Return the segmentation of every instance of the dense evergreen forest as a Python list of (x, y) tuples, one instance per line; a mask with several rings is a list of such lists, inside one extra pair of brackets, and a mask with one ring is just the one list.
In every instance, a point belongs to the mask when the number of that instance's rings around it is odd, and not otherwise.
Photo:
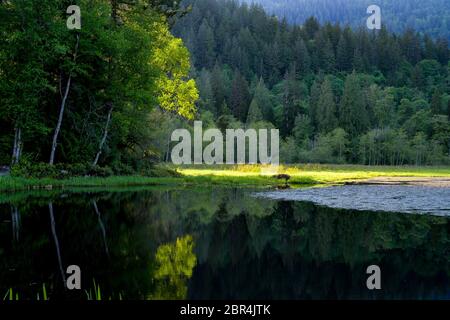
[(309, 17), (314, 16), (322, 23), (326, 22), (346, 24), (356, 27), (365, 26), (367, 17), (366, 10), (372, 4), (378, 5), (381, 9), (383, 21), (389, 30), (395, 32), (403, 32), (409, 27), (423, 34), (427, 34), (433, 37), (444, 37), (450, 40), (450, 2), (446, 0), (379, 0), (375, 1), (371, 0), (241, 0), (250, 4), (255, 3), (261, 4), (270, 13), (272, 13), (281, 18), (285, 17), (290, 23), (303, 24)]
[(190, 51), (194, 75), (200, 92), (199, 115), (205, 123), (223, 128), (228, 127), (279, 128), (283, 139), (280, 158), (282, 162), (360, 163), (373, 165), (432, 164), (448, 164), (450, 144), (450, 101), (449, 48), (447, 39), (423, 36), (410, 29), (399, 35), (391, 33), (386, 29), (371, 31), (366, 28), (353, 29), (339, 24), (321, 24), (314, 18), (307, 19), (303, 25), (291, 25), (265, 13), (261, 6), (242, 4), (231, 1), (207, 0), (186, 0), (183, 5), (192, 5), (192, 11), (176, 23), (173, 29), (176, 35), (181, 37)]

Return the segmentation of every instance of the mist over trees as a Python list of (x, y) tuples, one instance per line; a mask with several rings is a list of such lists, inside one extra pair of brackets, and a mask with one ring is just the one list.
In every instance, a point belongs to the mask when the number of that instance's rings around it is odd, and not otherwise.
[(383, 22), (387, 27), (389, 31), (399, 33), (411, 28), (422, 34), (426, 34), (432, 37), (443, 37), (450, 40), (450, 2), (446, 0), (379, 0), (375, 2), (371, 0), (240, 0), (249, 4), (255, 3), (260, 4), (266, 9), (268, 13), (273, 14), (281, 19), (286, 18), (289, 23), (298, 24), (303, 24), (309, 17), (314, 16), (322, 23), (328, 22), (335, 23), (339, 22), (344, 25), (349, 25), (356, 28), (365, 26), (367, 17), (366, 10), (370, 5), (377, 4), (381, 9)]
[(290, 25), (286, 19), (280, 20), (266, 13), (260, 5), (242, 5), (233, 1), (203, 0), (186, 0), (183, 5), (192, 5), (192, 11), (173, 26), (174, 33), (182, 38), (191, 53), (191, 60), (194, 67), (192, 74), (196, 79), (200, 94), (198, 117), (221, 128), (230, 127), (279, 127), (283, 141), (281, 147), (281, 162), (296, 162), (358, 163), (376, 165), (395, 165), (412, 164), (416, 165), (449, 163), (450, 133), (449, 47), (446, 39), (422, 35), (411, 29), (399, 34), (393, 34), (384, 27), (376, 31), (329, 23), (321, 24), (316, 18), (308, 18), (303, 25)]

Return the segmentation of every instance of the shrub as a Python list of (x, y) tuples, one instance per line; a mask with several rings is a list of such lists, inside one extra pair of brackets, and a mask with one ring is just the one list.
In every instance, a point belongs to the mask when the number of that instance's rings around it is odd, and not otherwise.
[(175, 170), (167, 168), (161, 167), (155, 167), (157, 166), (145, 169), (144, 168), (141, 172), (142, 176), (153, 177), (179, 177), (182, 175), (179, 173)]
[(89, 175), (90, 166), (89, 165), (81, 164), (80, 163), (78, 164), (66, 165), (67, 170), (69, 171), (72, 176), (84, 176)]
[(42, 179), (42, 178), (63, 179), (74, 177), (92, 176), (93, 177), (107, 177), (115, 175), (121, 175), (123, 176), (136, 174), (138, 173), (144, 176), (153, 177), (179, 177), (180, 175), (177, 171), (168, 168), (150, 165), (148, 165), (136, 172), (133, 168), (127, 165), (119, 163), (116, 164), (111, 168), (107, 166), (102, 167), (79, 163), (75, 164), (60, 164), (50, 165), (47, 163), (32, 163), (29, 161), (21, 161), (21, 163), (12, 167), (11, 170), (11, 176), (18, 177)]
[(106, 177), (114, 175), (114, 173), (112, 169), (106, 166), (105, 167), (95, 166), (90, 168), (89, 173), (90, 176), (101, 177)]
[(46, 163), (39, 163), (31, 164), (30, 162), (24, 161), (19, 164), (15, 165), (11, 168), (11, 176), (21, 177), (28, 178), (57, 178), (58, 174), (59, 166), (51, 166)]
[(127, 176), (135, 174), (135, 170), (130, 166), (119, 162), (120, 163), (115, 163), (112, 167), (112, 169), (115, 175), (123, 176)]
[(108, 167), (91, 166), (86, 164), (62, 164), (50, 165), (47, 163), (32, 163), (24, 161), (19, 164), (12, 167), (11, 170), (11, 175), (16, 177), (33, 178), (41, 179), (43, 178), (62, 179), (80, 176), (88, 176), (105, 177), (112, 176), (114, 173), (112, 169)]

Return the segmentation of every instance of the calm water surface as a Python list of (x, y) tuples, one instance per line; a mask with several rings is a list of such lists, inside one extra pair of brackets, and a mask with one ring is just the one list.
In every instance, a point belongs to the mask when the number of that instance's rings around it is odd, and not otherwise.
[(276, 200), (309, 201), (321, 205), (334, 208), (351, 209), (366, 211), (368, 210), (403, 213), (428, 214), (442, 216), (450, 216), (450, 188), (446, 187), (437, 187), (402, 185), (345, 185), (343, 186), (321, 187), (265, 192), (255, 193), (256, 196), (268, 198)]
[[(307, 202), (253, 197), (257, 190), (212, 188), (200, 189), (184, 188), (171, 190), (151, 189), (117, 190), (117, 192), (43, 192), (31, 194), (0, 195), (0, 300), (11, 287), (23, 299), (36, 299), (44, 284), (51, 299), (85, 299), (93, 293), (95, 287), (100, 286), (103, 299), (376, 299), (450, 299), (450, 218), (428, 215), (363, 211), (331, 208)], [(70, 265), (79, 265), (82, 271), (82, 290), (69, 291), (64, 288), (65, 269)], [(374, 292), (366, 289), (366, 267), (374, 264), (379, 265), (382, 272), (382, 290)]]

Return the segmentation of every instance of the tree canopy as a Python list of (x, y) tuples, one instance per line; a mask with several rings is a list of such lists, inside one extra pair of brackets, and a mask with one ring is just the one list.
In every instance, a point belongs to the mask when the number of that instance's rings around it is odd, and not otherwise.
[(81, 163), (91, 163), (99, 149), (106, 149), (99, 161), (104, 164), (125, 163), (131, 165), (146, 159), (151, 152), (143, 147), (147, 134), (150, 113), (156, 108), (191, 119), (196, 113), (195, 103), (198, 97), (195, 81), (189, 78), (190, 62), (189, 53), (182, 41), (171, 34), (168, 21), (177, 9), (167, 1), (133, 1), (126, 4), (119, 1), (85, 0), (75, 1), (81, 11), (81, 30), (69, 30), (66, 26), (68, 2), (55, 0), (31, 1), (11, 0), (0, 4), (1, 31), (0, 54), (1, 142), (1, 161), (6, 163), (15, 138), (14, 131), (21, 133), (21, 147), (25, 160), (46, 161), (50, 152), (52, 136), (57, 143), (56, 162)]

